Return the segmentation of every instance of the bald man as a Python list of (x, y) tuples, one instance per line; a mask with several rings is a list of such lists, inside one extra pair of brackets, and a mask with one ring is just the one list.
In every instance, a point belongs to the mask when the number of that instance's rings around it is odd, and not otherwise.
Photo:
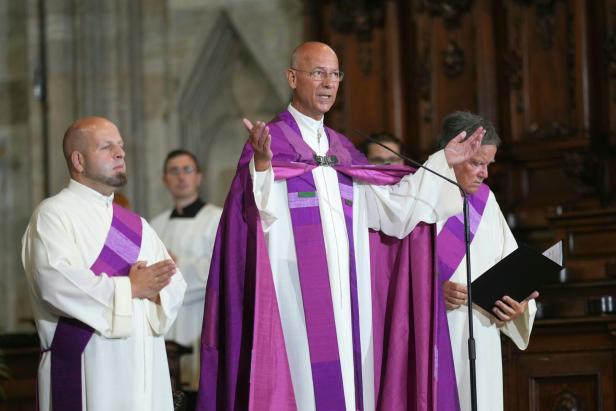
[(127, 181), (123, 140), (116, 126), (108, 120), (100, 117), (87, 117), (74, 122), (64, 134), (63, 149), (70, 176), (69, 185), (56, 195), (43, 201), (34, 212), (23, 238), (22, 261), (30, 288), (31, 300), (42, 352), (38, 373), (38, 410), (73, 410), (104, 411), (111, 410), (173, 410), (170, 380), (165, 348), (164, 334), (173, 322), (182, 303), (186, 283), (160, 240), (147, 222), (138, 215), (113, 203), (114, 191), (125, 185)]
[[(372, 167), (347, 138), (324, 125), (324, 117), (334, 103), (343, 75), (335, 52), (326, 44), (308, 41), (294, 51), (286, 77), (292, 93), (291, 104), (270, 123), (243, 121), (250, 133), (223, 212), (212, 259), (205, 304), (199, 406), (199, 411), (248, 409), (330, 411), (426, 409), (436, 381), (426, 375), (435, 369), (436, 350), (428, 344), (432, 339), (429, 314), (432, 279), (430, 227), (414, 231), (416, 225), (448, 217), (459, 210), (459, 190), (422, 170), (410, 176), (410, 169), (403, 166)], [(465, 133), (458, 136), (444, 149), (434, 154), (428, 162), (429, 166), (454, 178), (452, 166), (468, 159), (479, 147), (483, 130), (478, 130), (464, 142)], [(417, 299), (417, 309), (412, 308), (408, 291), (425, 296)], [(426, 288), (415, 282), (409, 287), (409, 270)], [(456, 391), (453, 385), (438, 392), (445, 395)], [(412, 231), (414, 247), (408, 247)]]

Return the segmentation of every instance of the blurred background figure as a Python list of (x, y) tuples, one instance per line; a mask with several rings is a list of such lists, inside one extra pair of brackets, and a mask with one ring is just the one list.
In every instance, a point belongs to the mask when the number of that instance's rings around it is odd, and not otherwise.
[(190, 389), (198, 388), (199, 370), (199, 345), (202, 323), (204, 298), (213, 246), (222, 210), (218, 207), (204, 202), (199, 195), (199, 189), (203, 176), (196, 156), (187, 150), (179, 149), (168, 153), (164, 163), (163, 174), (163, 181), (172, 198), (174, 206), (155, 217), (150, 223), (161, 238), (175, 262), (181, 269), (188, 285), (184, 300), (175, 322), (165, 336), (166, 340), (173, 341), (181, 345), (193, 347), (193, 354), (183, 356), (180, 363), (182, 385)]
[[(404, 160), (388, 150), (369, 140), (365, 140), (360, 149), (366, 156), (371, 164), (380, 165), (387, 165), (389, 164), (400, 165), (404, 164)], [(400, 140), (392, 134), (385, 132), (371, 134), (370, 137), (394, 151), (400, 154), (402, 153), (402, 144)]]

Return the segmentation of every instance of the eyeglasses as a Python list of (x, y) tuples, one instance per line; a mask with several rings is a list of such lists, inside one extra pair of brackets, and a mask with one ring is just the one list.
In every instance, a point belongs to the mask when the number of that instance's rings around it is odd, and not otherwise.
[(183, 173), (184, 174), (191, 174), (196, 171), (195, 167), (191, 166), (186, 166), (182, 167), (175, 167), (169, 168), (165, 173), (173, 176), (177, 176)]
[(290, 69), (299, 72), (307, 73), (310, 78), (315, 81), (322, 81), (328, 78), (332, 81), (339, 82), (343, 80), (344, 76), (344, 72), (338, 70), (329, 72), (321, 69), (317, 69), (310, 71), (301, 70), (293, 68)]

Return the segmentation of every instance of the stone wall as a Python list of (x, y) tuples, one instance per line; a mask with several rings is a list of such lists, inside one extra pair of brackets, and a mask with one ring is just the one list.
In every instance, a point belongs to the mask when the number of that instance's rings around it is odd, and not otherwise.
[(301, 39), (301, 9), (299, 0), (280, 0), (275, 1), (236, 1), (225, 7), (213, 2), (206, 7), (195, 1), (175, 1), (170, 11), (170, 84), (173, 96), (169, 109), (172, 127), (176, 145), (192, 149), (204, 164), (205, 173), (203, 195), (209, 201), (222, 205), (246, 136), (240, 120), (243, 116), (253, 119), (267, 120), (288, 103), (289, 95), (285, 75), (290, 53)]
[(109, 118), (120, 127), (127, 150), (129, 184), (123, 190), (134, 209), (149, 218), (171, 205), (161, 181), (162, 162), (167, 151), (181, 146), (193, 150), (203, 163), (205, 174), (203, 194), (207, 201), (222, 205), (246, 135), (241, 122), (242, 117), (267, 120), (287, 104), (289, 96), (284, 75), (290, 53), (302, 38), (302, 0), (145, 0), (117, 1), (80, 0), (34, 0), (22, 1), (0, 0), (0, 102), (0, 224), (0, 332), (22, 330), (31, 327), (27, 288), (20, 262), (20, 240), (32, 211), (42, 199), (57, 192), (66, 185), (68, 176), (61, 150), (62, 133), (74, 119), (86, 115), (101, 115)]

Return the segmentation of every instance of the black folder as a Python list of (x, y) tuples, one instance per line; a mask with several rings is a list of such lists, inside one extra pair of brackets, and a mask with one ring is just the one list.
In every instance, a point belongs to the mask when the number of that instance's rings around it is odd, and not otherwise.
[(473, 303), (481, 307), (491, 314), (496, 301), (507, 295), (520, 303), (534, 291), (541, 291), (545, 284), (556, 281), (559, 273), (563, 267), (542, 254), (529, 247), (522, 245), (493, 266), (472, 282), (472, 293)]

